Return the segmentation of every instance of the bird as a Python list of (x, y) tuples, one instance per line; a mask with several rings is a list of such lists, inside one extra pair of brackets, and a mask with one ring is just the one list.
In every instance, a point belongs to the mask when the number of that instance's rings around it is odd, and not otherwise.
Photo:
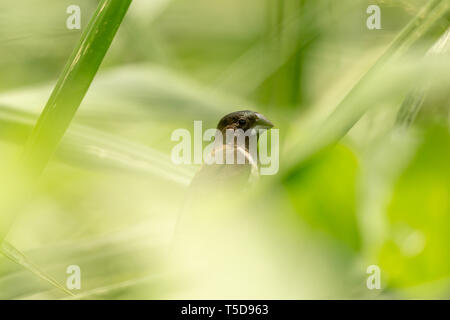
[[(234, 199), (239, 197), (258, 180), (258, 160), (254, 153), (256, 149), (261, 130), (270, 130), (274, 125), (270, 120), (259, 112), (248, 110), (243, 110), (230, 113), (222, 117), (217, 124), (214, 147), (208, 157), (223, 161), (203, 164), (190, 183), (185, 199), (175, 224), (172, 240), (172, 244), (186, 245), (186, 239), (193, 235), (198, 236), (204, 229), (213, 225), (209, 222), (220, 220), (226, 214), (230, 218), (230, 213), (236, 211), (232, 208)], [(227, 152), (235, 160), (229, 164), (226, 160)], [(240, 157), (245, 160), (240, 162), (236, 160)]]
[[(211, 184), (217, 188), (219, 188), (227, 184), (238, 185), (244, 185), (258, 179), (258, 160), (256, 154), (260, 130), (270, 130), (273, 126), (272, 122), (266, 117), (260, 113), (248, 110), (243, 110), (230, 113), (222, 117), (219, 121), (217, 127), (216, 143), (208, 158), (215, 158), (216, 162), (212, 163), (205, 163), (196, 174), (190, 184), (190, 189), (203, 188), (207, 184)], [(227, 161), (227, 154), (231, 156), (232, 162)], [(216, 160), (222, 160), (219, 164)], [(220, 156), (216, 157), (217, 153)], [(227, 140), (230, 136), (232, 138)]]

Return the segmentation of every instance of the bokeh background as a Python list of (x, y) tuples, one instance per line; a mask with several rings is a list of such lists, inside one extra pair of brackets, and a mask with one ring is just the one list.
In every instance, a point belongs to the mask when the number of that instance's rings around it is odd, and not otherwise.
[[(69, 264), (81, 267), (82, 287), (73, 298), (4, 256), (0, 257), (0, 299), (165, 299), (178, 298), (369, 299), (450, 298), (450, 144), (449, 135), (450, 77), (448, 5), (436, 31), (429, 32), (368, 79), (364, 77), (398, 35), (429, 1), (299, 0), (134, 0), (98, 73), (60, 145), (31, 196), (18, 200), (21, 204), (7, 239), (40, 269), (65, 285)], [(67, 30), (67, 6), (80, 5), (84, 29), (99, 2), (92, 0), (1, 1), (0, 5), (0, 201), (9, 201), (8, 187), (20, 178), (8, 168), (19, 158), (27, 138), (83, 30)], [(186, 195), (188, 183), (199, 166), (174, 166), (170, 160), (172, 130), (179, 128), (193, 129), (193, 120), (204, 120), (204, 127), (214, 127), (223, 114), (242, 109), (251, 109), (265, 114), (280, 131), (280, 173), (263, 177), (254, 189), (224, 203), (210, 203), (198, 223), (200, 229), (180, 248), (171, 251), (174, 225)], [(380, 5), (382, 30), (368, 30), (366, 8), (371, 4)], [(369, 265), (378, 265), (381, 271), (381, 290), (369, 290), (366, 285)]]

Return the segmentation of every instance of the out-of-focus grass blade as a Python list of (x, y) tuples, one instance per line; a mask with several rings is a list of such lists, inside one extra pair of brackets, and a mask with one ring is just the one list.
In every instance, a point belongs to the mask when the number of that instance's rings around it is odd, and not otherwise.
[[(74, 299), (109, 298), (115, 291), (155, 279), (157, 283), (165, 277), (164, 271), (159, 263), (162, 254), (170, 239), (167, 230), (171, 225), (168, 220), (160, 222), (150, 219), (120, 231), (84, 239), (80, 239), (37, 248), (27, 252), (28, 257), (36, 261), (41, 260), (48, 272), (58, 274), (74, 261), (84, 270), (83, 278), (82, 291), (72, 292), (76, 295), (69, 297)], [(68, 297), (53, 290), (49, 290), (40, 283), (34, 282), (29, 284), (30, 276), (16, 267), (5, 273), (0, 272), (0, 286), (8, 287), (16, 283), (22, 284), (9, 292), (0, 291), (0, 299), (63, 299)], [(142, 259), (135, 259), (138, 254)], [(98, 272), (100, 268), (102, 272)]]
[(0, 252), (9, 259), (18, 264), (22, 266), (43, 280), (47, 282), (61, 290), (67, 294), (74, 296), (74, 294), (47, 274), (41, 270), (38, 266), (33, 263), (21, 252), (6, 241), (2, 241), (0, 249)]
[[(275, 32), (270, 33), (268, 37), (258, 42), (236, 59), (214, 84), (219, 88), (226, 89), (232, 89), (242, 95), (248, 95), (284, 65), (293, 56), (311, 43), (320, 34), (318, 30), (310, 27), (316, 22), (322, 29), (329, 25), (333, 25), (338, 19), (344, 19), (343, 16), (358, 3), (354, 1), (351, 6), (342, 5), (336, 8), (335, 16), (333, 20), (323, 19), (319, 21), (313, 20), (320, 15), (321, 10), (326, 10), (328, 4), (324, 3), (316, 2), (315, 14), (301, 16), (296, 12), (289, 14), (281, 20), (280, 25), (276, 28)], [(267, 51), (268, 42), (271, 43), (278, 43), (273, 51)], [(283, 41), (283, 36), (289, 33), (289, 39), (300, 39), (297, 41)], [(282, 0), (273, 5), (282, 6)], [(277, 8), (282, 12), (284, 10)], [(282, 42), (282, 51), (280, 47)]]
[(369, 101), (361, 101), (365, 95), (360, 93), (367, 92), (369, 84), (380, 75), (386, 64), (401, 56), (413, 47), (416, 43), (427, 35), (433, 34), (439, 34), (448, 27), (448, 17), (450, 9), (450, 4), (448, 0), (434, 0), (429, 2), (421, 12), (409, 23), (389, 46), (381, 57), (377, 61), (357, 83), (337, 106), (330, 116), (320, 125), (306, 136), (297, 137), (295, 132), (291, 135), (288, 148), (285, 150), (289, 155), (283, 168), (288, 171), (301, 163), (322, 149), (336, 142), (345, 135), (370, 107)]
[[(397, 115), (396, 124), (398, 126), (409, 126), (413, 122), (421, 108), (423, 104), (427, 91), (426, 84), (424, 84), (425, 88), (420, 86), (413, 88), (404, 101)], [(432, 48), (428, 51), (426, 56), (433, 56), (437, 55), (444, 54), (450, 51), (450, 27), (445, 33), (435, 44)]]
[[(169, 124), (176, 120), (184, 120), (189, 119), (196, 114), (204, 119), (212, 119), (216, 120), (228, 112), (235, 111), (236, 106), (252, 107), (250, 102), (232, 95), (228, 92), (219, 92), (206, 85), (200, 83), (176, 70), (150, 63), (140, 63), (119, 66), (98, 73), (95, 80), (83, 101), (82, 107), (78, 111), (74, 121), (81, 122), (86, 120), (90, 122), (109, 123), (116, 121), (123, 125), (129, 121), (134, 124), (138, 121), (155, 122), (170, 118)], [(0, 93), (0, 109), (2, 105), (28, 112), (37, 113), (41, 111), (51, 89), (50, 84), (40, 84)]]
[[(91, 167), (111, 168), (123, 171), (142, 173), (168, 180), (184, 186), (188, 185), (194, 173), (193, 168), (178, 166), (173, 164), (169, 156), (152, 148), (129, 141), (116, 135), (78, 124), (73, 124), (68, 130), (55, 153), (59, 158), (72, 164)], [(31, 129), (34, 117), (32, 113), (22, 112), (6, 107), (0, 107), (0, 123), (3, 130), (0, 130), (0, 136), (14, 143), (22, 144)]]

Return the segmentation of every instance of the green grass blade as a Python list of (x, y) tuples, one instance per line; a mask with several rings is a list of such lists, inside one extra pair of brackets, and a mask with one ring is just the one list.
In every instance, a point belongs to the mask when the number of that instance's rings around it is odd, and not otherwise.
[(59, 283), (50, 276), (41, 270), (38, 266), (33, 263), (21, 252), (9, 243), (6, 241), (2, 241), (0, 248), (0, 252), (9, 259), (14, 262), (22, 266), (43, 280), (47, 282), (57, 288), (61, 290), (65, 293), (71, 296), (74, 296), (74, 294)]
[(334, 143), (344, 136), (365, 113), (369, 109), (370, 104), (362, 103), (361, 99), (367, 91), (368, 85), (380, 75), (387, 63), (391, 62), (403, 55), (427, 35), (431, 35), (439, 34), (447, 29), (450, 9), (450, 3), (446, 0), (432, 0), (424, 8), (400, 33), (376, 62), (356, 84), (338, 105), (326, 120), (312, 132), (306, 136), (297, 137), (294, 132), (289, 143), (287, 150), (288, 155), (284, 170), (289, 171), (321, 150)]
[(101, 64), (106, 53), (129, 7), (131, 0), (116, 1), (112, 0), (102, 0), (66, 65), (27, 143), (24, 154), (25, 166), (30, 169), (31, 175), (38, 175), (44, 169), (73, 118)]
[[(67, 129), (84, 97), (106, 54), (132, 0), (117, 1), (113, 0), (102, 0), (67, 63), (33, 131), (30, 136), (24, 152), (23, 159), (24, 168), (29, 173), (31, 178), (39, 175), (47, 164)], [(2, 251), (7, 257), (21, 265), (51, 284), (65, 291), (65, 289), (27, 260), (25, 256), (8, 244), (2, 243)], [(12, 222), (12, 215), (15, 211), (7, 210), (7, 219), (0, 236), (0, 241), (3, 241), (6, 231)], [(28, 190), (20, 191), (26, 196)]]

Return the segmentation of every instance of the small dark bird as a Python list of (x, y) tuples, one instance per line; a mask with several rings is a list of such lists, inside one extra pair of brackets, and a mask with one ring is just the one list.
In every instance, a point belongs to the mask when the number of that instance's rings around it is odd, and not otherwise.
[[(217, 143), (210, 156), (213, 157), (220, 151), (222, 155), (222, 163), (204, 164), (191, 182), (191, 188), (196, 188), (209, 183), (218, 187), (224, 184), (230, 183), (235, 186), (242, 183), (246, 183), (254, 178), (258, 176), (258, 160), (253, 158), (256, 156), (250, 152), (250, 143), (253, 135), (254, 151), (256, 152), (260, 129), (267, 130), (274, 126), (266, 117), (259, 113), (247, 110), (238, 111), (228, 114), (221, 118), (217, 126), (217, 130), (221, 133), (222, 140)], [(233, 153), (234, 163), (227, 163), (226, 158), (227, 153)], [(238, 154), (245, 159), (244, 163), (238, 163)], [(234, 138), (227, 141), (227, 132), (233, 134)], [(238, 140), (239, 135), (242, 135), (241, 140), (245, 144), (239, 144)]]
[[(268, 130), (274, 126), (263, 114), (247, 110), (230, 113), (221, 118), (216, 128), (221, 135), (215, 137), (224, 139), (218, 140), (210, 155), (213, 158), (219, 151), (223, 157), (223, 163), (204, 163), (191, 182), (185, 202), (180, 212), (174, 231), (174, 241), (181, 245), (194, 234), (198, 235), (202, 233), (200, 225), (210, 225), (206, 220), (211, 219), (216, 219), (225, 212), (236, 211), (233, 207), (233, 199), (242, 195), (252, 181), (259, 175), (258, 163), (249, 150), (252, 146), (251, 139), (253, 139), (253, 147), (257, 149), (257, 143), (259, 136), (259, 129)], [(231, 153), (235, 163), (226, 163), (227, 151)], [(239, 155), (246, 160), (242, 163), (236, 163)], [(227, 133), (232, 135), (231, 139), (226, 140)], [(240, 144), (236, 142), (240, 139), (245, 142)]]

